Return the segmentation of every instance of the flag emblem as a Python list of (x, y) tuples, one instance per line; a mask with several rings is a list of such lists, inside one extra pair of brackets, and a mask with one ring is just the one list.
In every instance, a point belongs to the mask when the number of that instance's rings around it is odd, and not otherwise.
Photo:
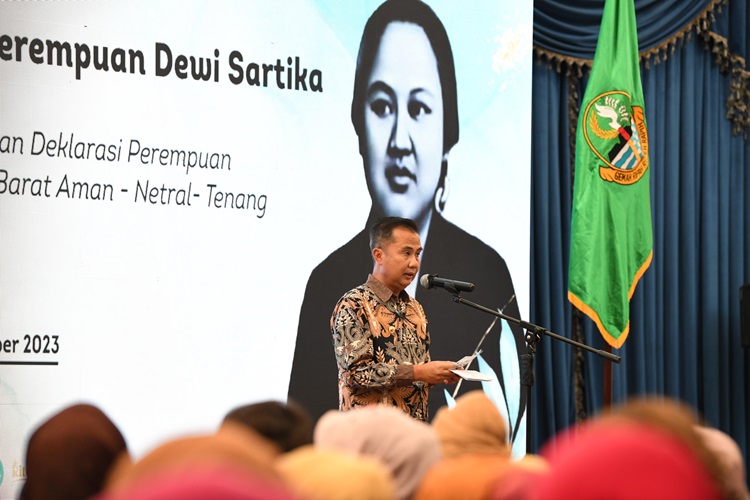
[(599, 175), (604, 180), (627, 186), (638, 181), (648, 169), (648, 140), (643, 110), (642, 106), (632, 106), (630, 93), (622, 91), (608, 91), (598, 95), (587, 104), (582, 120), (584, 137), (587, 145), (602, 163), (599, 168)]

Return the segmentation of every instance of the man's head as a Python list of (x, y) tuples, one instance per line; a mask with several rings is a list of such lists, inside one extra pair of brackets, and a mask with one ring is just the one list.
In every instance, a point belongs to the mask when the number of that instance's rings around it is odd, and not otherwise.
[(388, 0), (375, 11), (366, 24), (360, 46), (355, 78), (351, 115), (353, 124), (357, 133), (368, 186), (376, 211), (382, 214), (409, 217), (422, 224), (431, 212), (436, 191), (443, 184), (447, 168), (447, 155), (458, 139), (456, 81), (452, 50), (444, 27), (430, 7), (418, 0)]
[(396, 217), (386, 217), (375, 223), (370, 230), (370, 245), (374, 261), (373, 275), (392, 291), (397, 294), (404, 290), (415, 278), (419, 269), (419, 260), (422, 248), (416, 224), (413, 220)]

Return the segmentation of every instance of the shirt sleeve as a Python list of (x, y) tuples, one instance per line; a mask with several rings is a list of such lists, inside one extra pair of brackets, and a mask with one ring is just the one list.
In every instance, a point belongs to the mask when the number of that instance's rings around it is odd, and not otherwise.
[(344, 382), (351, 387), (362, 388), (382, 388), (413, 385), (413, 365), (391, 363), (376, 359), (366, 311), (367, 306), (364, 299), (361, 295), (351, 294), (342, 298), (335, 308), (331, 323), (335, 355), (341, 376)]

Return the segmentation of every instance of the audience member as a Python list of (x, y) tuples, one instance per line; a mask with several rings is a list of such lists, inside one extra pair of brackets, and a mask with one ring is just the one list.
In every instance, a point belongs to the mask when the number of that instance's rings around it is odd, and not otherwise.
[(505, 421), (496, 406), (481, 390), (474, 390), (459, 397), (454, 408), (442, 407), (438, 412), (432, 424), (439, 437), (445, 458), (432, 467), (426, 474), (415, 495), (415, 499), (421, 500), (461, 498), (467, 500), (488, 498), (499, 474), (511, 464), (511, 448), (507, 441), (507, 434)]
[(95, 500), (164, 500), (168, 499), (195, 500), (298, 500), (283, 483), (269, 479), (261, 475), (225, 464), (202, 466), (196, 463), (191, 467), (164, 470), (157, 474), (117, 490), (105, 493)]
[(541, 479), (544, 474), (548, 473), (550, 468), (548, 461), (539, 455), (531, 454), (527, 454), (519, 460), (512, 461), (510, 465), (501, 470), (492, 488), (489, 498), (492, 500), (522, 500), (526, 499), (534, 483)]
[(704, 444), (715, 456), (722, 471), (723, 478), (722, 482), (727, 498), (733, 500), (750, 500), (750, 496), (745, 477), (745, 465), (741, 451), (737, 443), (728, 435), (718, 429), (702, 426), (695, 426), (695, 430), (701, 438)]
[(693, 409), (681, 402), (673, 399), (652, 396), (632, 398), (623, 404), (612, 407), (601, 417), (605, 422), (611, 419), (624, 419), (654, 426), (673, 435), (685, 443), (691, 450), (695, 456), (699, 458), (715, 482), (726, 493), (728, 471), (723, 468), (719, 458), (706, 444), (704, 437), (697, 430), (699, 423), (699, 418)]
[(407, 499), (412, 497), (427, 470), (440, 460), (442, 456), (439, 438), (430, 425), (412, 418), (398, 408), (389, 406), (374, 405), (361, 407), (345, 412), (333, 410), (326, 412), (319, 420), (314, 430), (314, 445), (321, 450), (337, 449), (379, 459), (391, 473), (395, 482), (397, 499)]
[(229, 422), (234, 422), (246, 426), (272, 442), (279, 446), (282, 452), (288, 452), (301, 446), (311, 444), (313, 424), (307, 411), (297, 404), (290, 400), (286, 404), (276, 401), (268, 401), (241, 406), (230, 411), (224, 418), (223, 424)]
[(444, 456), (448, 458), (469, 454), (499, 455), (510, 458), (511, 448), (508, 442), (507, 429), (505, 421), (497, 407), (482, 390), (474, 390), (457, 398), (455, 407), (451, 409), (445, 406), (440, 409), (431, 424), (440, 438)]
[(177, 486), (180, 478), (189, 478), (201, 471), (212, 473), (201, 477), (203, 488), (208, 488), (216, 477), (229, 476), (244, 476), (253, 483), (265, 484), (271, 490), (285, 491), (280, 477), (274, 467), (274, 462), (280, 453), (277, 446), (241, 424), (226, 422), (215, 434), (191, 436), (170, 440), (151, 451), (133, 464), (117, 463), (106, 486), (107, 499), (131, 498), (137, 494), (149, 499), (153, 491)]
[(312, 446), (305, 446), (283, 455), (278, 460), (277, 467), (292, 491), (301, 497), (310, 500), (395, 500), (396, 494), (394, 482), (390, 472), (383, 463), (374, 458), (337, 450), (320, 450)]
[(581, 426), (561, 433), (545, 445), (542, 453), (550, 462), (550, 471), (534, 482), (527, 498), (538, 499), (575, 497), (581, 499), (605, 498), (613, 499), (652, 498), (656, 499), (671, 498), (705, 500), (724, 498), (715, 474), (716, 467), (690, 426), (696, 421), (685, 408), (670, 402), (633, 401)]
[(127, 463), (130, 459), (125, 439), (115, 424), (97, 407), (87, 404), (77, 404), (64, 409), (49, 419), (36, 429), (29, 439), (26, 452), (26, 466), (27, 478), (20, 495), (21, 500), (53, 499), (72, 500), (88, 498), (100, 492), (104, 486), (107, 474), (118, 456), (122, 456), (123, 463)]

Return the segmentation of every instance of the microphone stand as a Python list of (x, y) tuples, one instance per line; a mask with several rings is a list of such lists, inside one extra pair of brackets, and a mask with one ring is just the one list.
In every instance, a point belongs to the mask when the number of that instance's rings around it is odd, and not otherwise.
[(527, 407), (527, 424), (526, 447), (528, 453), (531, 448), (532, 388), (534, 381), (534, 355), (537, 349), (536, 345), (543, 335), (569, 344), (575, 347), (586, 350), (614, 363), (621, 363), (621, 357), (606, 351), (600, 350), (556, 334), (542, 327), (504, 314), (467, 300), (460, 296), (460, 292), (454, 287), (449, 284), (444, 287), (450, 291), (454, 302), (466, 305), (508, 321), (518, 325), (526, 331), (525, 338), (528, 351), (520, 356), (521, 385), (525, 388)]

